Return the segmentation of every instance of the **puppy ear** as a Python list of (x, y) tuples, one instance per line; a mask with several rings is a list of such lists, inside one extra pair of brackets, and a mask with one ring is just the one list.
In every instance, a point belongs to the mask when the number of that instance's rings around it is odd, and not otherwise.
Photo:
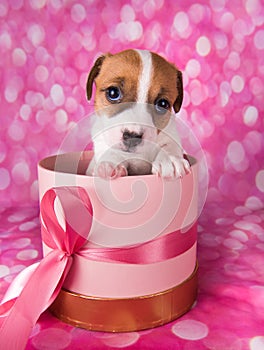
[(176, 83), (178, 95), (176, 101), (175, 101), (173, 106), (174, 110), (176, 113), (179, 112), (180, 109), (182, 104), (183, 98), (183, 88), (182, 75), (181, 71), (177, 71), (177, 79)]
[(92, 91), (93, 83), (95, 79), (98, 75), (100, 71), (104, 60), (105, 60), (106, 56), (105, 55), (101, 55), (96, 61), (89, 74), (86, 86), (87, 97), (88, 101), (91, 99), (92, 95)]

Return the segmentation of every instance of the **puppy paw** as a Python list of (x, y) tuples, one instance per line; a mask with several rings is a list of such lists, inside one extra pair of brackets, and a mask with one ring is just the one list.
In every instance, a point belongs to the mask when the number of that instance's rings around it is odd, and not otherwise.
[(191, 172), (191, 168), (190, 164), (188, 160), (183, 158), (172, 157), (171, 161), (172, 161), (175, 171), (175, 177), (180, 178), (178, 177), (182, 177), (185, 175), (190, 173)]
[(112, 164), (114, 163), (104, 161), (104, 162), (99, 163), (95, 168), (94, 175), (98, 176), (105, 179), (112, 179), (124, 176), (127, 176), (127, 170), (124, 165), (121, 164), (117, 165)]
[(190, 164), (189, 163), (186, 159), (178, 157), (172, 156), (166, 156), (161, 159), (157, 160), (154, 161), (152, 167), (152, 174), (158, 175), (162, 177), (170, 179), (175, 178), (180, 178), (187, 174), (191, 172)]

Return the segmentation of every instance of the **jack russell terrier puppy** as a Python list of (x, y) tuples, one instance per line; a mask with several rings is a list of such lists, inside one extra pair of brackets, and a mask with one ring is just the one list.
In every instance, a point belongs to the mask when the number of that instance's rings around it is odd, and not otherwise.
[(85, 174), (109, 178), (115, 178), (128, 175), (134, 175), (155, 174), (167, 178), (181, 177), (185, 174), (190, 172), (189, 162), (185, 159), (177, 132), (172, 108), (177, 113), (180, 109), (183, 98), (182, 74), (176, 67), (157, 54), (147, 51), (130, 49), (113, 55), (109, 53), (98, 58), (90, 72), (87, 83), (87, 99), (91, 100), (93, 83), (94, 81), (96, 86), (95, 105), (95, 120), (91, 131), (94, 149), (94, 156)]

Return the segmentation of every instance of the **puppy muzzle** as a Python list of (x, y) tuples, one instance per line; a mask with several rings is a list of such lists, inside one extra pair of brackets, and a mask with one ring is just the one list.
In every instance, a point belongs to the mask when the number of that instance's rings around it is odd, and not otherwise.
[(137, 133), (132, 131), (132, 132), (126, 129), (125, 129), (122, 136), (122, 141), (127, 150), (128, 151), (134, 149), (134, 148), (142, 143), (144, 133), (143, 132)]

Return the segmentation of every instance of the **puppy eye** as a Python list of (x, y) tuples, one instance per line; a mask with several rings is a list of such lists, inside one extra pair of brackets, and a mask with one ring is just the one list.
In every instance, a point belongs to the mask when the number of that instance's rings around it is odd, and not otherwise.
[(111, 86), (106, 89), (106, 97), (109, 102), (114, 103), (119, 103), (122, 97), (122, 95), (121, 91), (118, 87), (112, 86)]
[(156, 110), (159, 114), (165, 114), (170, 108), (170, 104), (166, 99), (162, 98), (160, 99), (159, 99), (155, 102), (155, 106)]

